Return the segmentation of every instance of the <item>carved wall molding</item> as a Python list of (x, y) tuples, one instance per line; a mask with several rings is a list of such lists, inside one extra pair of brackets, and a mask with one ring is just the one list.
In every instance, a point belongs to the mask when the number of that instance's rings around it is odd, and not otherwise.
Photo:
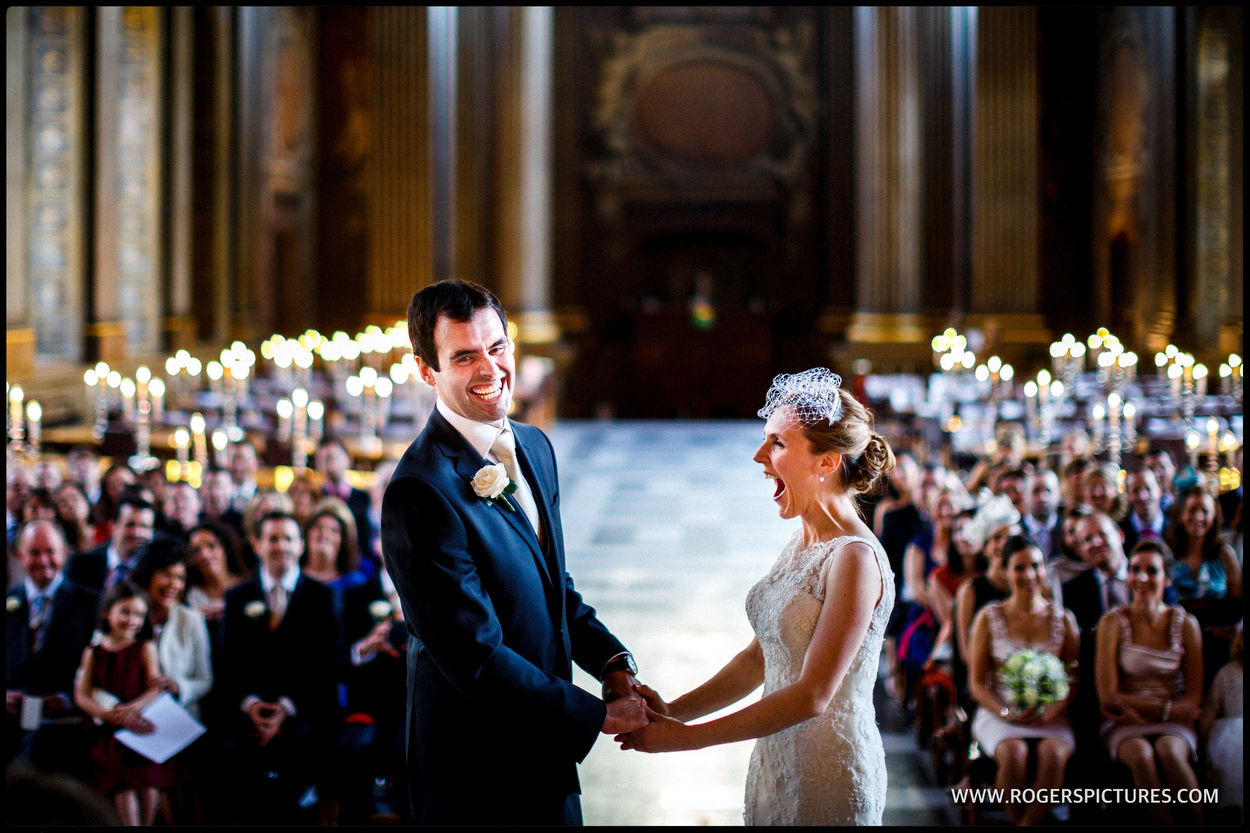
[[(668, 200), (678, 193), (685, 201), (783, 198), (802, 188), (815, 137), (820, 102), (812, 74), (813, 32), (805, 22), (790, 28), (738, 28), (731, 37), (719, 28), (687, 25), (663, 25), (614, 36), (612, 55), (603, 63), (593, 113), (593, 126), (602, 138), (607, 157), (589, 162), (586, 173), (598, 191), (597, 209), (606, 221), (618, 216), (621, 199)], [(719, 118), (722, 124), (671, 123), (663, 127), (644, 107), (659, 109), (666, 117), (680, 119), (681, 114), (664, 105), (697, 102), (714, 82), (731, 85), (738, 94), (734, 100), (715, 100), (691, 117)], [(727, 121), (756, 132), (746, 144), (729, 145), (743, 137), (711, 135)]]

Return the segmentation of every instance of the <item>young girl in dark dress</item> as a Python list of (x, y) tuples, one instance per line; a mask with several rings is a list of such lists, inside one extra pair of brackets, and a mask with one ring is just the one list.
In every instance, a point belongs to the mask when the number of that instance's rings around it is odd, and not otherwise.
[(155, 818), (160, 789), (170, 787), (173, 777), (171, 762), (156, 764), (118, 742), (113, 735), (121, 727), (142, 735), (154, 729), (140, 712), (161, 692), (159, 662), (147, 616), (147, 603), (142, 591), (129, 581), (120, 581), (106, 595), (101, 608), (101, 642), (86, 648), (75, 683), (75, 702), (82, 710), (102, 724), (101, 735), (91, 749), (93, 787), (112, 799), (124, 825), (151, 825)]

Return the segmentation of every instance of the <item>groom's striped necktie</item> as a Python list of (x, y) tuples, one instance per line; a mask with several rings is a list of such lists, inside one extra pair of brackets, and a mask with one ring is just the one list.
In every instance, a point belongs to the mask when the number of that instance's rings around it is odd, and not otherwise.
[(510, 479), (516, 484), (517, 490), (510, 496), (514, 498), (534, 530), (541, 544), (543, 540), (542, 524), (537, 505), (529, 485), (521, 473), (516, 455), (514, 436), (509, 428), (504, 428), (493, 443), (490, 450), (504, 466)]

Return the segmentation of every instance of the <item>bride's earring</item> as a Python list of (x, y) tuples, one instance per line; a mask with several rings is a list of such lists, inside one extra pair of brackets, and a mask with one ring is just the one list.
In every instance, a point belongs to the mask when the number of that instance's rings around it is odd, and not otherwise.
[(824, 482), (825, 481), (825, 477), (824, 476), (820, 476), (819, 479), (820, 482)]

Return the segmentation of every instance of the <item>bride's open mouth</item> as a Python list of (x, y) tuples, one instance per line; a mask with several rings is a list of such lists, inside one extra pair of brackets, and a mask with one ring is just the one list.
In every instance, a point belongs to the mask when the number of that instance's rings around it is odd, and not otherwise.
[(784, 482), (779, 477), (765, 472), (766, 477), (774, 480), (775, 486), (775, 492), (773, 498), (775, 501), (782, 495), (786, 488)]

